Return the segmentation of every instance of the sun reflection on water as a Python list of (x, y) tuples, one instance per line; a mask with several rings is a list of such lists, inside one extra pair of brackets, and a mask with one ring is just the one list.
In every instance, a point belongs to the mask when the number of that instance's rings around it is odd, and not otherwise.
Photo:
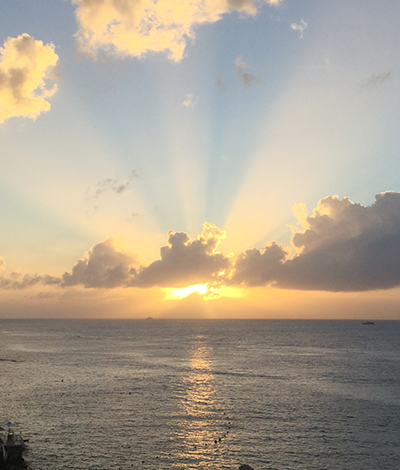
[(187, 375), (182, 378), (182, 396), (181, 401), (184, 417), (180, 426), (179, 438), (182, 444), (182, 459), (194, 462), (200, 459), (211, 458), (210, 454), (214, 452), (215, 441), (218, 439), (217, 432), (219, 417), (219, 410), (217, 404), (216, 390), (214, 386), (214, 377), (212, 371), (213, 362), (212, 355), (212, 348), (207, 344), (206, 339), (203, 335), (198, 335), (195, 339), (190, 354), (189, 361), (190, 369)]

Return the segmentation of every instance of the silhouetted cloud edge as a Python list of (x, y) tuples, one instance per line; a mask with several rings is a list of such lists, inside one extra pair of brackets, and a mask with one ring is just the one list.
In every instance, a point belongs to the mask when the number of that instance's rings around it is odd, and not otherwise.
[[(337, 196), (328, 196), (320, 200), (310, 216), (304, 205), (295, 204), (294, 211), (299, 223), (292, 227), (291, 247), (271, 241), (263, 249), (253, 248), (239, 254), (225, 255), (218, 250), (227, 234), (209, 222), (204, 223), (202, 232), (195, 238), (190, 238), (187, 233), (170, 230), (167, 235), (167, 244), (160, 249), (160, 258), (145, 266), (140, 265), (136, 256), (118, 248), (112, 238), (93, 246), (72, 268), (61, 277), (13, 274), (8, 277), (0, 276), (0, 288), (10, 290), (22, 289), (38, 285), (56, 286), (64, 288), (77, 286), (108, 289), (123, 287), (147, 288), (152, 287), (182, 287), (203, 283), (208, 283), (211, 289), (221, 286), (255, 287), (268, 286), (286, 289), (353, 292), (400, 287), (400, 193), (389, 191), (377, 195), (372, 206), (365, 206)], [(1, 266), (5, 269), (5, 260), (1, 257)]]

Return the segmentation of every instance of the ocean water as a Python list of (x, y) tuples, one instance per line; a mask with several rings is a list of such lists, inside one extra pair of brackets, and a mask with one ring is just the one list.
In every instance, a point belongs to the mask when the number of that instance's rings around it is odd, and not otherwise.
[(257, 470), (399, 470), (400, 464), (400, 322), (378, 322), (373, 326), (362, 325), (360, 321), (308, 321), (204, 320), (200, 321), (162, 320), (125, 321), (0, 320), (0, 421), (16, 421), (29, 441), (30, 451), (26, 458), (33, 470), (90, 469), (190, 469), (237, 470), (244, 462)]

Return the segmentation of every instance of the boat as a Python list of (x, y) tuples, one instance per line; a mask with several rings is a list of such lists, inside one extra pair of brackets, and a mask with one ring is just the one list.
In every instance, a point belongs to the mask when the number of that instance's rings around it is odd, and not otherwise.
[(370, 321), (366, 321), (361, 324), (365, 325), (374, 325), (374, 322)]
[(14, 430), (14, 428), (17, 424), (9, 421), (3, 424), (0, 428), (0, 469), (6, 469), (11, 466), (15, 466), (21, 463), (24, 463), (23, 454), (28, 448), (26, 442), (20, 433)]

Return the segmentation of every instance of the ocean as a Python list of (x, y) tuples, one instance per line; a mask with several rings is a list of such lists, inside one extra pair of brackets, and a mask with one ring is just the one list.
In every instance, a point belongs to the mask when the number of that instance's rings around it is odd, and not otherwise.
[(399, 470), (400, 464), (400, 322), (380, 321), (370, 326), (358, 321), (203, 320), (150, 320), (0, 320), (0, 421), (15, 421), (29, 442), (30, 450), (25, 459), (33, 470), (139, 469), (144, 470), (189, 469), (237, 470), (241, 464), (248, 464), (255, 470)]

